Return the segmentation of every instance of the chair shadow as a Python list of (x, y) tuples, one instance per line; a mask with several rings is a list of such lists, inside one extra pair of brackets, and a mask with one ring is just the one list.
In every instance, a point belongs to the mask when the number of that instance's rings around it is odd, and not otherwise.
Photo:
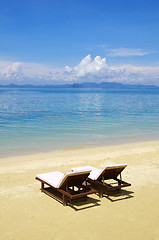
[(76, 211), (86, 210), (87, 209), (100, 206), (101, 204), (100, 205), (100, 200), (98, 199), (91, 198), (87, 196), (88, 197), (84, 197), (79, 199), (73, 200), (67, 203), (68, 207), (69, 206)]
[[(98, 199), (92, 198), (88, 196), (86, 196), (84, 197), (72, 200), (68, 198), (67, 197), (67, 202), (66, 206), (68, 206), (75, 210), (75, 211), (79, 211), (94, 207), (96, 207), (102, 205), (98, 202), (102, 202)], [(46, 190), (55, 196), (50, 196), (49, 194), (45, 193), (45, 194), (62, 204), (62, 194), (56, 190), (52, 188), (47, 188), (48, 189)]]
[(112, 202), (121, 201), (135, 197), (131, 194), (135, 194), (134, 193), (133, 191), (129, 191), (122, 189), (118, 192), (117, 190), (109, 192), (103, 191), (103, 197), (104, 197), (111, 201)]

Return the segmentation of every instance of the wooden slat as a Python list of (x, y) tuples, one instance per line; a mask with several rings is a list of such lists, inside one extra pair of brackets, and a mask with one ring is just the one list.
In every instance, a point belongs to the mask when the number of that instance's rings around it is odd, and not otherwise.
[[(65, 185), (63, 189), (54, 188), (53, 186), (37, 177), (36, 176), (36, 180), (39, 180), (41, 183), (41, 190), (47, 194), (48, 195), (58, 200), (63, 203), (64, 207), (66, 204), (66, 197), (70, 198), (71, 199), (75, 199), (83, 197), (91, 194), (96, 193), (99, 191), (94, 189), (89, 185), (85, 184), (84, 185), (80, 182), (77, 187), (83, 190), (75, 191), (74, 190), (74, 186), (73, 184), (73, 189), (68, 189), (70, 188), (66, 185)], [(61, 198), (54, 194), (49, 191), (51, 189), (55, 190), (60, 193), (61, 193), (62, 197)], [(45, 184), (51, 188), (48, 191), (47, 188), (44, 188), (44, 184)], [(74, 178), (74, 183), (77, 183), (77, 178)], [(69, 185), (71, 185), (70, 178), (69, 180)], [(84, 180), (85, 182), (85, 177)], [(65, 183), (67, 184), (68, 182)], [(71, 193), (72, 191), (72, 195)]]

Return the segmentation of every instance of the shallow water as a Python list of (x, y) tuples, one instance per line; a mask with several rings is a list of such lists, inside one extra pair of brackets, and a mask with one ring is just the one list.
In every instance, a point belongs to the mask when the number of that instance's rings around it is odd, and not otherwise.
[(18, 155), (38, 152), (42, 152), (70, 147), (116, 144), (137, 141), (159, 139), (159, 90), (126, 90), (98, 89), (57, 89), (51, 88), (16, 89), (12, 88), (8, 89), (0, 88), (0, 156)]

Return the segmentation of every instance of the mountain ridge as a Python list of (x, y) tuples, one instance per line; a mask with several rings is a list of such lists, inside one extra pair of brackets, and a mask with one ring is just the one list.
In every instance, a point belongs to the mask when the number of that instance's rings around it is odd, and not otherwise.
[(159, 89), (159, 86), (155, 85), (147, 85), (137, 84), (133, 85), (129, 84), (124, 84), (116, 82), (103, 82), (99, 83), (91, 82), (84, 82), (82, 83), (65, 84), (59, 85), (36, 85), (26, 84), (22, 85), (14, 84), (0, 85), (0, 88), (101, 88), (124, 89)]

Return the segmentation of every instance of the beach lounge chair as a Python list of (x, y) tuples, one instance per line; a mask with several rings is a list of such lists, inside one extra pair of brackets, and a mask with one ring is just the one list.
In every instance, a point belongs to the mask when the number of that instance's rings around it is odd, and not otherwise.
[(91, 166), (87, 166), (74, 168), (70, 169), (74, 172), (75, 171), (81, 171), (87, 169), (91, 170), (91, 172), (89, 176), (88, 177), (88, 181), (93, 184), (95, 184), (98, 188), (100, 197), (104, 196), (103, 195), (103, 191), (104, 189), (108, 192), (112, 191), (113, 190), (120, 190), (121, 188), (131, 186), (131, 184), (126, 182), (122, 180), (121, 172), (124, 170), (127, 165), (128, 164), (119, 164), (117, 165), (110, 165), (105, 167), (101, 170), (97, 168)]
[[(97, 193), (97, 190), (93, 189), (89, 183), (88, 184), (86, 180), (90, 173), (90, 170), (84, 170), (76, 172), (71, 172), (64, 174), (58, 171), (41, 174), (36, 175), (36, 180), (39, 180), (41, 183), (41, 191), (62, 202), (65, 207), (67, 200), (68, 199), (73, 199), (80, 198), (86, 196), (90, 194)], [(45, 187), (44, 189), (44, 184), (48, 185), (50, 187)]]

